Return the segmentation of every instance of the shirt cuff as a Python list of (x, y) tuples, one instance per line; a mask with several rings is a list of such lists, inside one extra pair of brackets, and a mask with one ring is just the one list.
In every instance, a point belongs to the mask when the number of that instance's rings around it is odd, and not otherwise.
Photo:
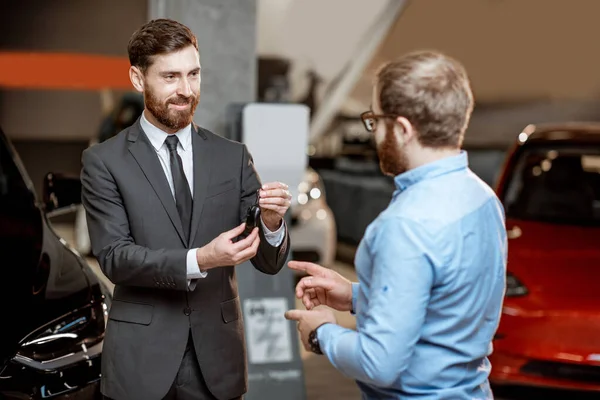
[(275, 232), (271, 232), (266, 226), (263, 221), (262, 216), (260, 219), (264, 234), (267, 241), (271, 246), (275, 247), (279, 247), (283, 241), (285, 234), (285, 224), (283, 220), (279, 228)]
[(352, 286), (352, 308), (351, 312), (352, 314), (356, 314), (356, 304), (358, 295), (359, 287), (359, 283), (354, 283), (353, 281)]
[(317, 340), (319, 341), (319, 345), (324, 355), (328, 357), (329, 360), (333, 362), (332, 357), (333, 345), (333, 341), (337, 338), (343, 333), (350, 330), (339, 325), (331, 323), (326, 323), (317, 328), (316, 332)]
[(186, 267), (188, 283), (189, 286), (189, 280), (196, 279), (205, 278), (207, 275), (207, 271), (201, 271), (198, 265), (197, 259), (196, 257), (197, 249), (190, 249), (187, 254), (186, 261)]

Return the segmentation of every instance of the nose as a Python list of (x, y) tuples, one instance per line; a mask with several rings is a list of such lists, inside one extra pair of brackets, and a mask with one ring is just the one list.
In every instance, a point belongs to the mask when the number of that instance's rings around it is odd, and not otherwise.
[(189, 97), (193, 94), (192, 89), (189, 80), (185, 78), (184, 78), (180, 80), (180, 84), (178, 85), (177, 94), (182, 96)]

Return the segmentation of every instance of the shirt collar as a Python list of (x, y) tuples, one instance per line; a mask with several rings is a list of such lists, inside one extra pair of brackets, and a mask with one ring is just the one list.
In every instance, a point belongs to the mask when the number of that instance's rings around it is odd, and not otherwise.
[(432, 178), (458, 170), (468, 168), (468, 159), (466, 150), (461, 150), (459, 154), (454, 156), (448, 157), (432, 162), (423, 165), (400, 174), (395, 177), (394, 181), (398, 192), (403, 191), (410, 186), (426, 179)]
[[(165, 140), (169, 134), (163, 131), (148, 121), (145, 116), (145, 112), (143, 111), (140, 122), (142, 129), (147, 136), (155, 150), (158, 152), (164, 144)], [(178, 131), (174, 134), (178, 137), (180, 144), (185, 152), (191, 148), (191, 123), (189, 125)]]

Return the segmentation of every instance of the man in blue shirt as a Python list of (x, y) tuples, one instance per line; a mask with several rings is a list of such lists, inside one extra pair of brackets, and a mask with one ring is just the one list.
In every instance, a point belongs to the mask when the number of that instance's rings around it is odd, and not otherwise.
[[(492, 190), (469, 170), (466, 152), (460, 149), (473, 106), (472, 94), (466, 71), (456, 60), (436, 52), (424, 51), (412, 53), (386, 65), (378, 72), (373, 91), (372, 109), (361, 116), (365, 126), (374, 136), (383, 173), (394, 176), (396, 188), (389, 206), (368, 227), (358, 248), (355, 260), (359, 283), (352, 283), (333, 271), (310, 263), (290, 262), (290, 268), (308, 273), (297, 285), (296, 293), (308, 310), (289, 310), (285, 317), (297, 321), (305, 347), (319, 354), (323, 353), (338, 370), (356, 380), (365, 399), (493, 399), (488, 380), (491, 366), (487, 358), (492, 349), (491, 342), (498, 325), (504, 295), (507, 246), (503, 207)], [(356, 331), (337, 326), (332, 310), (318, 305), (325, 305), (341, 311), (352, 311), (356, 316)]]

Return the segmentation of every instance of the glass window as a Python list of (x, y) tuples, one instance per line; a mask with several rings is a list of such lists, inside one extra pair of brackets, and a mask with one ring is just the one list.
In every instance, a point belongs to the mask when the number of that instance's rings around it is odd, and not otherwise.
[(504, 203), (508, 217), (520, 219), (579, 225), (600, 225), (600, 148), (572, 145), (549, 146), (531, 145), (521, 150), (505, 192)]

